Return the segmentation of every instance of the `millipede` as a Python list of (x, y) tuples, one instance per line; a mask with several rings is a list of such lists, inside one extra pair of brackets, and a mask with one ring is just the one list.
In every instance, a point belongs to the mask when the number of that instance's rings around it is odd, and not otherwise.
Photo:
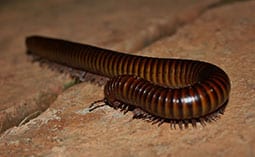
[(27, 54), (33, 56), (34, 59), (40, 61), (45, 60), (52, 63), (79, 71), (92, 73), (109, 78), (104, 88), (105, 99), (97, 101), (90, 106), (92, 111), (95, 103), (101, 102), (116, 109), (121, 109), (125, 113), (131, 110), (134, 114), (133, 118), (140, 118), (145, 119), (160, 125), (165, 122), (169, 122), (172, 129), (176, 124), (182, 129), (183, 127), (187, 128), (191, 124), (194, 128), (198, 122), (203, 126), (208, 122), (216, 120), (224, 111), (229, 98), (230, 88), (230, 80), (227, 74), (220, 68), (213, 64), (201, 61), (184, 59), (178, 59), (158, 58), (128, 54), (79, 43), (72, 42), (64, 40), (40, 36), (30, 36), (26, 38)]

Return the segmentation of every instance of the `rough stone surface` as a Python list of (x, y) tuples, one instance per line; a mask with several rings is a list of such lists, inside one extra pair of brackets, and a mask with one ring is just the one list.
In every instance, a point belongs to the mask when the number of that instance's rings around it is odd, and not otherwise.
[[(190, 21), (206, 6), (212, 2), (188, 1), (175, 2), (163, 0), (160, 6), (146, 1), (139, 3), (135, 1), (123, 4), (117, 7), (113, 0), (105, 6), (99, 3), (91, 2), (85, 11), (82, 8), (82, 1), (71, 1), (65, 0), (61, 6), (58, 1), (49, 3), (39, 3), (31, 2), (26, 5), (19, 3), (2, 5), (0, 12), (1, 34), (0, 45), (1, 43), (0, 63), (1, 67), (0, 82), (2, 86), (0, 93), (1, 98), (0, 103), (1, 113), (9, 111), (13, 113), (17, 110), (16, 106), (22, 104), (22, 109), (26, 106), (42, 106), (41, 114), (36, 118), (32, 117), (30, 121), (19, 126), (11, 128), (2, 134), (0, 140), (0, 156), (94, 156), (234, 156), (255, 156), (255, 83), (254, 79), (255, 69), (255, 24), (255, 1), (239, 2), (209, 9), (193, 22)], [(158, 127), (142, 120), (132, 120), (132, 113), (124, 114), (107, 106), (88, 112), (88, 106), (94, 101), (103, 98), (103, 87), (89, 82), (75, 85), (62, 92), (64, 83), (71, 81), (62, 75), (29, 63), (24, 54), (24, 36), (31, 34), (44, 34), (98, 45), (121, 50), (131, 50), (146, 46), (128, 46), (136, 39), (130, 37), (150, 28), (164, 29), (174, 27), (170, 24), (180, 25), (180, 22), (169, 23), (169, 19), (190, 22), (181, 28), (174, 34), (152, 43), (137, 54), (150, 56), (163, 57), (185, 58), (203, 60), (219, 65), (229, 74), (232, 85), (230, 100), (224, 115), (221, 119), (204, 127), (200, 126), (183, 130), (170, 130), (168, 123)], [(168, 22), (163, 28), (159, 26), (161, 20)], [(170, 4), (176, 6), (170, 9)], [(145, 35), (140, 40), (149, 37)], [(152, 12), (149, 8), (155, 8)], [(32, 113), (37, 112), (35, 108)], [(156, 24), (152, 22), (156, 19)], [(141, 12), (137, 11), (138, 7)]]
[(41, 1), (28, 0), (24, 2), (14, 1), (6, 1), (0, 4), (0, 23), (1, 37), (0, 42), (1, 46), (0, 61), (1, 68), (0, 79), (1, 88), (0, 93), (0, 133), (15, 125), (22, 124), (28, 120), (45, 111), (63, 89), (71, 83), (69, 78), (44, 68), (44, 69), (35, 64), (31, 64), (26, 57), (24, 41), (26, 36), (37, 34), (41, 35), (61, 38), (118, 50), (126, 50), (130, 51), (141, 48), (164, 35), (174, 32), (178, 25), (191, 21), (210, 5), (215, 4), (217, 0), (204, 1), (200, 0), (192, 1), (182, 0), (177, 2), (165, 0), (158, 2), (145, 0), (141, 1), (132, 0), (128, 1), (123, 0), (117, 2), (114, 0), (107, 1), (97, 0), (93, 1), (65, 0), (49, 1), (51, 0)]

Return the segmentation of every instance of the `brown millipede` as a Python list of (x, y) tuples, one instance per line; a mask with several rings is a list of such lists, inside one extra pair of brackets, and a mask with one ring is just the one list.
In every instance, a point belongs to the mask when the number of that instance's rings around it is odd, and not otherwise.
[(111, 78), (106, 84), (104, 91), (105, 95), (104, 102), (109, 105), (115, 108), (120, 108), (126, 111), (133, 110), (135, 118), (144, 118), (160, 124), (165, 121), (174, 124), (179, 124), (180, 128), (187, 127), (190, 122), (194, 127), (197, 122), (204, 124), (218, 116), (218, 113), (223, 111), (228, 100), (230, 91), (230, 81), (228, 76), (223, 70), (216, 66), (206, 62), (190, 60), (176, 59), (156, 58), (126, 54), (83, 44), (76, 43), (63, 40), (37, 36), (31, 36), (26, 38), (26, 43), (28, 54), (32, 55), (40, 59), (43, 59), (79, 70), (105, 76)]

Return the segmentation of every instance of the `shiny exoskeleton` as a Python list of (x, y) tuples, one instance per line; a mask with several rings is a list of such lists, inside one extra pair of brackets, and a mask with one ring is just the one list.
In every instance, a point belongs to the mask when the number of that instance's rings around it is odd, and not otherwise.
[(62, 40), (49, 38), (38, 36), (31, 36), (26, 39), (26, 45), (29, 53), (44, 59), (77, 69), (108, 77), (110, 78), (105, 87), (105, 99), (106, 103), (114, 107), (120, 106), (123, 104), (133, 106), (139, 108), (144, 111), (161, 119), (172, 120), (192, 120), (200, 118), (215, 112), (222, 107), (228, 101), (230, 90), (230, 81), (226, 73), (218, 67), (209, 63), (199, 61), (175, 59), (157, 58), (133, 55), (117, 52), (96, 47)]

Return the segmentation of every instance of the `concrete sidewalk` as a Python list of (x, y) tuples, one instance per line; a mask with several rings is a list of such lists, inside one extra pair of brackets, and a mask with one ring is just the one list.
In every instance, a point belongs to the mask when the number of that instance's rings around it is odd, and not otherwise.
[[(0, 8), (0, 27), (1, 33), (0, 46), (0, 63), (1, 67), (0, 80), (1, 87), (0, 94), (0, 121), (2, 134), (0, 140), (0, 156), (91, 156), (255, 156), (255, 107), (255, 84), (254, 79), (255, 69), (254, 65), (255, 61), (255, 16), (254, 12), (255, 1), (238, 2), (210, 8), (219, 1), (160, 1), (122, 1), (117, 3), (113, 0), (107, 2), (93, 1), (94, 2), (64, 0), (60, 1), (37, 2), (31, 1), (4, 4)], [(90, 113), (87, 112), (87, 108), (93, 101), (104, 98), (103, 87), (89, 82), (81, 83), (64, 90), (64, 85), (70, 83), (71, 79), (58, 73), (31, 63), (26, 59), (24, 43), (25, 35), (38, 34), (66, 39), (132, 53), (149, 56), (172, 58), (184, 58), (208, 61), (222, 67), (230, 76), (232, 87), (230, 99), (225, 113), (220, 120), (205, 127), (191, 128), (184, 130), (170, 130), (168, 123), (158, 127), (141, 120), (132, 120), (132, 113), (123, 114), (107, 106)]]

